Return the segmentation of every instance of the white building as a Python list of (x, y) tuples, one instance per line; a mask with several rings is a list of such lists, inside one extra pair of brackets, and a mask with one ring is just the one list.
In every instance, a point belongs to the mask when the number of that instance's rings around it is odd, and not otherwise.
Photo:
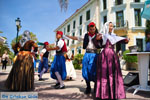
[[(128, 36), (130, 39), (130, 41), (128, 45), (118, 45), (116, 46), (118, 50), (121, 49), (124, 51), (128, 46), (134, 45), (138, 45), (140, 49), (140, 50), (144, 50), (145, 46), (145, 36), (144, 32), (145, 28), (145, 20), (141, 18), (140, 13), (141, 15), (141, 11), (144, 5), (144, 1), (146, 0), (89, 0), (88, 2), (79, 9), (77, 9), (75, 13), (70, 17), (63, 22), (55, 31), (55, 32), (59, 30), (65, 32), (63, 33), (68, 35), (75, 36), (80, 36), (84, 37), (85, 33), (87, 33), (87, 27), (90, 22), (95, 22), (98, 29), (99, 31), (103, 25), (106, 21), (111, 21), (115, 24), (116, 28), (115, 29), (115, 33), (120, 36)], [(81, 53), (82, 53), (83, 55), (84, 51), (82, 48), (82, 42), (80, 42), (72, 40), (66, 40), (67, 46), (69, 46), (74, 54)]]

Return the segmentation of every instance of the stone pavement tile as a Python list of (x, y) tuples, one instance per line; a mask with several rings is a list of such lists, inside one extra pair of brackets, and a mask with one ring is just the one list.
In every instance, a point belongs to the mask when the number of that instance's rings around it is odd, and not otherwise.
[[(35, 88), (34, 92), (38, 92), (38, 94), (39, 100), (93, 100), (94, 96), (94, 94), (86, 95), (84, 94), (85, 88), (86, 87), (85, 82), (82, 77), (82, 73), (81, 70), (76, 70), (77, 76), (77, 78), (71, 81), (64, 81), (64, 83), (66, 86), (66, 88), (64, 89), (54, 89), (55, 82), (56, 81), (50, 78), (50, 73), (46, 73), (43, 75), (43, 79), (44, 77), (45, 81), (38, 81), (38, 75), (39, 74), (35, 73), (35, 79), (34, 84), (35, 82)], [(150, 92), (146, 92), (142, 91), (137, 92), (137, 94), (133, 95), (132, 94), (134, 90), (135, 89), (128, 91), (126, 91), (126, 95), (127, 99), (121, 99), (124, 100), (150, 100)], [(4, 83), (7, 78), (9, 72), (8, 70), (4, 72), (0, 71), (0, 89), (1, 93), (3, 91), (7, 92), (8, 90), (4, 87)], [(91, 82), (92, 90), (93, 91), (94, 84), (95, 83)], [(124, 71), (123, 73), (124, 77), (128, 72), (126, 71)], [(129, 87), (125, 87), (126, 90)]]

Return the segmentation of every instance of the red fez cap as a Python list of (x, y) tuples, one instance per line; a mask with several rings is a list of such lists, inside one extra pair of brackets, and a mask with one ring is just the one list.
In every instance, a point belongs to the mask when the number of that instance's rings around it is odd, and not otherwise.
[(90, 23), (89, 24), (89, 28), (91, 26), (95, 26), (95, 24), (96, 23), (92, 22)]
[(63, 32), (61, 31), (57, 31), (57, 34), (63, 35)]
[(44, 45), (48, 45), (49, 43), (48, 42), (44, 42)]

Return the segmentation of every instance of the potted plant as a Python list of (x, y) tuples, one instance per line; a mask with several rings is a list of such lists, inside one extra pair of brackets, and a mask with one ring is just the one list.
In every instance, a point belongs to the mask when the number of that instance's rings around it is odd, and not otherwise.
[(129, 52), (131, 51), (127, 50), (123, 52), (123, 58), (126, 62), (126, 70), (138, 70), (137, 57), (138, 56), (133, 56), (125, 54), (127, 53), (131, 53)]
[(80, 69), (78, 70), (82, 69), (82, 64), (83, 54), (78, 54), (74, 57), (73, 64), (75, 69)]

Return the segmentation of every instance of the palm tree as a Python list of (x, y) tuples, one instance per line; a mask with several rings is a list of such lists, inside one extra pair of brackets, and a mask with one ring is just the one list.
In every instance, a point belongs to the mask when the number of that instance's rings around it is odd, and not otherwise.
[(68, 7), (68, 4), (69, 0), (58, 0), (61, 8), (61, 12), (64, 8), (64, 11), (66, 11)]

